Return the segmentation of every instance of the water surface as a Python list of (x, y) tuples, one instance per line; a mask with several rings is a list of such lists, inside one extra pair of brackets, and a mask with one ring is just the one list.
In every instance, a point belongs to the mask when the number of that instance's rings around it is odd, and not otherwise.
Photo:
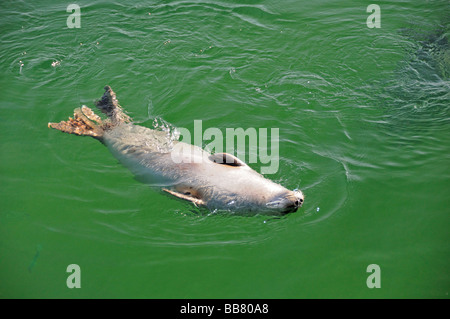
[[(450, 183), (449, 8), (446, 1), (381, 1), (381, 29), (368, 29), (365, 1), (158, 1), (76, 2), (81, 8), (81, 28), (67, 29), (67, 3), (55, 4), (50, 1), (17, 1), (0, 3), (1, 69), (0, 120), (0, 296), (19, 298), (122, 298), (449, 298), (449, 189)], [(199, 214), (195, 208), (136, 181), (98, 141), (49, 130), (46, 124), (67, 118), (75, 108), (85, 104), (92, 107), (107, 83), (115, 90), (122, 106), (142, 125), (152, 128), (155, 118), (192, 131), (194, 120), (203, 119), (203, 128), (280, 128), (280, 168), (269, 178), (291, 189), (300, 188), (307, 195), (303, 209), (282, 218), (250, 217), (221, 214)], [(81, 289), (69, 289), (66, 285), (68, 264), (78, 264), (81, 269)], [(381, 271), (381, 289), (369, 289), (366, 284), (369, 264), (379, 264)], [(237, 155), (248, 160), (248, 153)], [(250, 165), (259, 170), (260, 162)]]

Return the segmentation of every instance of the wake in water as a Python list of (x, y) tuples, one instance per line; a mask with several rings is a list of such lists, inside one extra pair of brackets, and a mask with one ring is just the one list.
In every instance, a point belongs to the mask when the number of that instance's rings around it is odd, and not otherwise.
[(405, 28), (401, 30), (401, 34), (409, 41), (410, 46), (407, 50), (407, 58), (399, 64), (398, 75), (386, 88), (387, 92), (394, 97), (401, 107), (409, 107), (413, 109), (417, 109), (424, 108), (428, 111), (438, 108), (449, 108), (449, 92), (450, 62), (449, 29), (448, 25), (440, 25), (428, 31), (422, 26), (415, 25), (409, 28)]
[(395, 77), (388, 81), (380, 98), (387, 113), (386, 119), (392, 133), (402, 137), (413, 135), (417, 137), (426, 135), (429, 130), (444, 130), (450, 123), (450, 59), (449, 30), (448, 23), (438, 25), (428, 26), (414, 24), (407, 28), (400, 30), (401, 36), (407, 40), (406, 58), (400, 62)]

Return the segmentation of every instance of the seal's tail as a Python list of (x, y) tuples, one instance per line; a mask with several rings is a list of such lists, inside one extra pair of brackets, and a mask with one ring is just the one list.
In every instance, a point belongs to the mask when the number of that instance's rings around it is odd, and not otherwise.
[(96, 102), (96, 106), (109, 117), (106, 120), (102, 121), (100, 117), (93, 112), (90, 108), (83, 106), (74, 110), (74, 117), (69, 119), (68, 121), (62, 121), (58, 123), (48, 123), (48, 127), (56, 129), (70, 134), (74, 134), (82, 136), (91, 136), (100, 140), (105, 130), (111, 129), (119, 124), (131, 122), (131, 118), (127, 115), (124, 112), (120, 106), (113, 90), (109, 86), (105, 86), (105, 92), (100, 100)]

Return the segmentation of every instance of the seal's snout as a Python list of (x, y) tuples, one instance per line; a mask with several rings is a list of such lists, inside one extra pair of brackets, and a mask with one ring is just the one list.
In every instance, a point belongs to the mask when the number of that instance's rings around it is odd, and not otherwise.
[(287, 202), (286, 205), (285, 213), (294, 212), (296, 212), (303, 204), (304, 200), (304, 196), (302, 192), (297, 190), (295, 190), (286, 197)]
[(295, 198), (294, 204), (297, 208), (301, 207), (303, 204), (304, 200), (304, 196), (302, 192), (297, 190), (295, 192), (294, 190), (294, 195), (296, 199)]
[(295, 212), (303, 205), (304, 199), (304, 194), (300, 191), (296, 190), (294, 191), (288, 191), (288, 193), (284, 193), (278, 196), (270, 202), (266, 204), (270, 208), (276, 210), (284, 214)]

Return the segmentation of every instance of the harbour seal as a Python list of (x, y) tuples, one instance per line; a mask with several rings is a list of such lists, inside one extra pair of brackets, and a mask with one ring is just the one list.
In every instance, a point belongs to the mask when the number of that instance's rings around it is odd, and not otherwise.
[(104, 94), (100, 100), (96, 102), (96, 106), (107, 115), (107, 119), (103, 120), (88, 107), (83, 106), (74, 110), (74, 117), (58, 123), (48, 123), (48, 127), (67, 133), (83, 136), (91, 136), (103, 143), (120, 162), (132, 171), (137, 179), (149, 184), (161, 186), (162, 190), (178, 198), (192, 202), (196, 206), (206, 207), (210, 210), (222, 210), (234, 212), (270, 214), (283, 214), (297, 211), (303, 204), (304, 196), (302, 192), (298, 190), (292, 191), (265, 178), (235, 156), (225, 153), (212, 154), (197, 146), (174, 140), (168, 140), (165, 132), (160, 131), (133, 124), (131, 119), (122, 109), (111, 87), (106, 86)]

